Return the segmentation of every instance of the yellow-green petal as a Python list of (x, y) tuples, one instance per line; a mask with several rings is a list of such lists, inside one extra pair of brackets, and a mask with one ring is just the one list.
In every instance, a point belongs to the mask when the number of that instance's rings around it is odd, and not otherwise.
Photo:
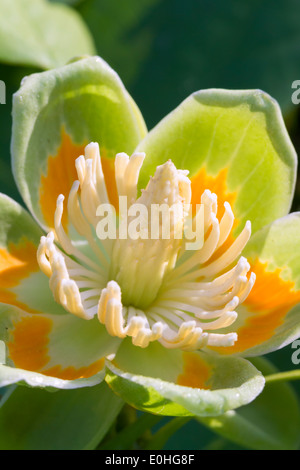
[(66, 5), (53, 4), (44, 0), (13, 0), (1, 0), (0, 33), (0, 58), (1, 62), (17, 65), (26, 65), (46, 69), (62, 65), (75, 56), (95, 53), (95, 48), (91, 34), (78, 13)]
[(112, 338), (96, 318), (88, 321), (79, 318), (67, 313), (63, 315), (29, 314), (11, 305), (0, 304), (0, 340), (5, 343), (5, 360), (0, 367), (0, 388), (15, 383), (27, 384), (31, 386), (62, 388), (76, 388), (94, 385), (102, 381), (105, 373), (105, 359), (107, 355), (115, 354), (120, 343), (119, 338)]
[(263, 228), (252, 237), (244, 253), (250, 263), (252, 271), (256, 273), (256, 281), (252, 290), (245, 302), (238, 309), (238, 318), (233, 326), (238, 335), (238, 340), (233, 347), (226, 348), (219, 353), (230, 354), (239, 354), (245, 356), (255, 356), (265, 354), (285, 346), (300, 336), (300, 213), (292, 213)]
[(163, 348), (159, 343), (152, 343), (145, 349), (138, 348), (127, 342), (123, 342), (113, 362), (107, 361), (107, 370), (106, 380), (112, 390), (132, 406), (144, 411), (156, 414), (176, 416), (188, 416), (192, 415), (205, 416), (215, 416), (249, 403), (261, 392), (264, 386), (264, 379), (260, 372), (247, 360), (240, 358), (224, 358), (214, 354), (202, 352), (183, 352), (179, 350), (171, 350)]
[(289, 211), (293, 195), (296, 173), (296, 154), (285, 127), (279, 106), (275, 100), (261, 90), (235, 91), (216, 89), (198, 91), (190, 96), (156, 126), (138, 146), (138, 150), (147, 152), (140, 179), (140, 187), (143, 188), (148, 180), (149, 174), (153, 174), (156, 166), (169, 159), (173, 161), (177, 168), (188, 169), (192, 183), (193, 203), (200, 203), (200, 196), (205, 189), (209, 189), (218, 195), (218, 203), (221, 207), (226, 200), (230, 203), (237, 221), (236, 232), (242, 228), (247, 220), (251, 220), (253, 232), (279, 217), (283, 216)]
[[(53, 219), (57, 197), (61, 194), (67, 197), (73, 183), (78, 178), (75, 167), (75, 159), (84, 153), (84, 147), (91, 142), (99, 142), (103, 169), (107, 183), (109, 199), (115, 204), (116, 190), (113, 159), (118, 152), (132, 153), (140, 140), (146, 135), (146, 129), (142, 116), (117, 74), (100, 57), (89, 57), (71, 63), (63, 67), (38, 74), (34, 74), (24, 79), (18, 92), (14, 95), (13, 104), (12, 154), (14, 175), (19, 189), (28, 207), (43, 227), (53, 227)], [(68, 220), (63, 220), (66, 227)]]
[(16, 202), (7, 196), (0, 194), (0, 303), (9, 304), (31, 313), (43, 312), (44, 313), (64, 313), (64, 309), (54, 301), (52, 293), (49, 287), (49, 279), (41, 272), (37, 262), (37, 250), (42, 232), (38, 225), (33, 219), (29, 213)]

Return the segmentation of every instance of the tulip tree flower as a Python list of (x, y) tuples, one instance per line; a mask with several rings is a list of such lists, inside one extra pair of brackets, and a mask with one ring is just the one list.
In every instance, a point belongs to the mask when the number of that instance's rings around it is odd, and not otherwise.
[[(294, 190), (297, 160), (277, 103), (261, 90), (233, 91), (213, 89), (195, 92), (148, 133), (139, 110), (115, 72), (101, 58), (91, 57), (75, 61), (61, 68), (33, 75), (24, 79), (13, 103), (12, 163), (15, 180), (29, 212), (5, 195), (0, 198), (1, 283), (0, 338), (4, 344), (0, 372), (0, 385), (21, 384), (49, 389), (70, 389), (93, 386), (105, 380), (113, 391), (133, 407), (157, 414), (177, 416), (216, 416), (251, 402), (264, 388), (264, 377), (247, 358), (262, 355), (287, 345), (300, 335), (299, 214), (289, 214)], [(156, 237), (103, 239), (97, 237), (98, 207), (110, 203), (118, 214), (121, 195), (126, 197), (130, 204), (138, 203), (149, 209), (154, 204), (165, 204), (168, 216), (174, 203), (178, 209), (170, 219), (170, 237)], [(192, 207), (193, 223), (198, 219), (197, 203), (203, 208), (203, 245), (193, 250), (187, 249), (188, 238), (174, 236), (183, 233), (187, 214), (185, 208)]]

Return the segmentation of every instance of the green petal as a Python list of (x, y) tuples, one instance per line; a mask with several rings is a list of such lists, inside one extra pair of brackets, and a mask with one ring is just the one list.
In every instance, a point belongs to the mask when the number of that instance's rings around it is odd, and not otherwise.
[(28, 2), (21, 0), (1, 0), (0, 35), (0, 60), (5, 63), (34, 66), (46, 69), (63, 65), (73, 57), (88, 54), (93, 54), (95, 50), (92, 37), (78, 14), (72, 9), (63, 5), (54, 5), (44, 0), (32, 0)]
[(276, 221), (258, 232), (252, 237), (245, 251), (245, 255), (250, 263), (252, 269), (256, 274), (256, 282), (249, 296), (239, 310), (239, 315), (237, 323), (237, 331), (239, 339), (236, 345), (236, 351), (248, 356), (262, 355), (285, 346), (300, 336), (300, 213), (294, 213)]
[(286, 346), (300, 336), (300, 241), (299, 237), (300, 229), (300, 213), (294, 213), (279, 219), (265, 227), (252, 236), (245, 250), (244, 254), (251, 265), (251, 269), (256, 275), (256, 281), (248, 297), (238, 309), (238, 317), (233, 326), (238, 336), (237, 342), (232, 347), (216, 349), (221, 354), (236, 354), (249, 357), (263, 355)]
[[(229, 411), (222, 416), (211, 418), (199, 418), (200, 421), (218, 434), (244, 447), (259, 450), (298, 450), (299, 442), (300, 414), (299, 405), (296, 394), (290, 385), (286, 383), (267, 384), (261, 395), (251, 404), (236, 411)], [(277, 370), (265, 359), (260, 358), (255, 360), (255, 365), (265, 374), (271, 374)]]
[(296, 174), (296, 155), (286, 130), (278, 104), (267, 94), (259, 90), (241, 91), (234, 91), (211, 89), (194, 93), (155, 127), (138, 146), (138, 150), (146, 152), (147, 158), (144, 163), (140, 180), (140, 188), (145, 187), (149, 174), (153, 174), (156, 166), (170, 158), (178, 168), (189, 170), (192, 182), (193, 202), (200, 203), (200, 197), (205, 188), (217, 193), (220, 206), (227, 200), (231, 204), (240, 229), (247, 220), (251, 220), (253, 232), (288, 212), (292, 201)]
[(64, 313), (64, 309), (54, 301), (52, 293), (49, 287), (49, 280), (40, 270), (37, 261), (36, 255), (38, 246), (42, 232), (31, 216), (17, 203), (5, 195), (0, 194), (0, 303), (10, 304), (29, 312), (58, 313)]
[(0, 340), (6, 344), (6, 359), (0, 367), (0, 388), (15, 383), (25, 384), (35, 387), (40, 387), (68, 389), (92, 386), (101, 382), (105, 373), (105, 356), (116, 353), (121, 340), (110, 336), (96, 318), (92, 320), (83, 320), (70, 314), (58, 315), (29, 314), (13, 306), (0, 304)]
[(61, 194), (68, 195), (74, 180), (78, 179), (75, 168), (75, 159), (84, 152), (84, 146), (93, 141), (99, 143), (105, 177), (109, 182), (108, 192), (111, 198), (115, 198), (112, 176), (113, 166), (112, 159), (119, 151), (131, 154), (138, 143), (147, 134), (144, 121), (136, 105), (128, 94), (117, 74), (100, 57), (91, 57), (73, 62), (61, 68), (29, 76), (23, 81), (19, 90), (14, 96), (13, 105), (13, 120), (12, 143), (13, 169), (15, 178), (20, 191), (28, 207), (44, 227), (53, 227), (53, 219), (57, 196)]
[(100, 372), (91, 377), (87, 378), (71, 380), (60, 379), (56, 377), (46, 376), (39, 373), (16, 368), (4, 365), (0, 365), (0, 380), (1, 386), (5, 387), (12, 384), (29, 385), (27, 386), (33, 387), (44, 388), (48, 390), (59, 389), (74, 389), (94, 386), (102, 382), (104, 377), (104, 373)]
[(238, 358), (223, 358), (213, 354), (200, 352), (189, 353), (178, 350), (167, 350), (158, 343), (151, 343), (145, 350), (131, 345), (129, 342), (123, 342), (113, 362), (107, 361), (108, 374), (105, 379), (114, 392), (119, 395), (132, 406), (138, 409), (156, 414), (176, 416), (187, 416), (191, 415), (206, 416), (215, 416), (248, 403), (254, 399), (262, 390), (264, 386), (264, 379), (254, 366), (244, 359)]
[(3, 398), (0, 404), (0, 450), (88, 450), (96, 447), (111, 427), (122, 406), (123, 402), (110, 391), (106, 384), (103, 383), (97, 386), (86, 389), (65, 391), (65, 390), (49, 393), (42, 390), (19, 387), (10, 389)]

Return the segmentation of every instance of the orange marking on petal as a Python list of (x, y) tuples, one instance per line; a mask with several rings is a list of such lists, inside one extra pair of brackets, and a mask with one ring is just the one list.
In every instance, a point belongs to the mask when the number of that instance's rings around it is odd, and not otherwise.
[(52, 320), (39, 316), (31, 316), (27, 317), (23, 317), (21, 320), (14, 324), (14, 328), (11, 334), (11, 339), (7, 344), (10, 357), (14, 363), (15, 367), (32, 371), (38, 371), (48, 363), (50, 359), (48, 352), (49, 334), (52, 328)]
[(251, 265), (251, 269), (256, 275), (256, 281), (248, 297), (243, 304), (251, 314), (246, 319), (244, 325), (237, 329), (238, 340), (233, 347), (223, 348), (222, 352), (226, 354), (230, 354), (243, 351), (247, 349), (263, 343), (271, 338), (274, 334), (277, 328), (283, 324), (286, 315), (296, 304), (300, 302), (300, 291), (296, 291), (294, 282), (282, 279), (281, 275), (282, 269), (278, 268), (274, 271), (267, 271), (267, 263), (261, 263), (258, 259)]
[(73, 380), (81, 378), (88, 378), (94, 375), (103, 369), (105, 361), (103, 357), (100, 360), (96, 361), (88, 366), (77, 368), (71, 366), (64, 368), (60, 365), (55, 366), (46, 370), (42, 372), (45, 375), (55, 377), (66, 380)]
[(101, 163), (105, 180), (107, 191), (108, 197), (111, 204), (115, 207), (116, 211), (118, 211), (119, 204), (117, 187), (115, 177), (115, 172), (114, 159), (107, 157), (104, 149), (100, 149), (101, 153)]
[[(226, 182), (228, 169), (224, 168), (215, 176), (208, 175), (204, 166), (199, 172), (191, 177), (192, 201), (191, 199), (194, 211), (197, 204), (201, 204), (201, 196), (206, 189), (217, 195), (217, 201), (218, 205), (217, 216), (220, 222), (224, 212), (224, 203), (228, 202), (232, 209), (236, 199), (237, 193), (229, 191), (226, 185)], [(226, 252), (233, 242), (235, 240), (231, 232), (224, 244), (217, 250), (216, 250), (212, 256), (203, 266), (207, 265), (219, 258), (222, 254)], [(238, 219), (234, 219), (233, 229), (238, 223)], [(209, 232), (207, 232), (206, 239), (209, 234)]]
[(177, 380), (177, 384), (180, 385), (195, 388), (205, 389), (209, 389), (207, 382), (211, 375), (211, 369), (205, 361), (196, 353), (183, 353), (183, 372), (178, 376)]
[(20, 244), (16, 245), (11, 243), (7, 248), (0, 248), (0, 302), (14, 305), (30, 313), (36, 312), (18, 299), (16, 293), (12, 292), (10, 289), (19, 285), (23, 279), (29, 277), (31, 273), (39, 271), (36, 255), (37, 249), (33, 243), (27, 240), (23, 240)]
[[(59, 195), (62, 194), (67, 198), (72, 187), (73, 182), (78, 179), (75, 165), (75, 161), (80, 155), (84, 155), (85, 146), (89, 143), (75, 144), (67, 133), (62, 128), (61, 139), (61, 144), (55, 156), (49, 156), (46, 174), (41, 176), (40, 191), (40, 206), (45, 221), (49, 228), (53, 228), (54, 222), (54, 215), (56, 208), (56, 202)], [(115, 179), (114, 159), (108, 158), (104, 148), (100, 148), (101, 154), (101, 161), (109, 198), (111, 203), (118, 209), (118, 197)], [(68, 231), (68, 217), (67, 210), (63, 210), (62, 223), (65, 230)]]
[(191, 177), (192, 200), (191, 201), (194, 208), (196, 207), (196, 204), (201, 204), (201, 197), (203, 193), (207, 189), (216, 194), (218, 198), (218, 211), (217, 215), (219, 219), (223, 213), (224, 209), (224, 203), (227, 201), (233, 208), (237, 195), (235, 192), (230, 192), (227, 187), (226, 182), (228, 169), (226, 168), (222, 169), (217, 175), (213, 176), (207, 174), (206, 170), (203, 166), (199, 172)]
[[(79, 145), (74, 143), (64, 129), (62, 129), (61, 138), (61, 144), (56, 155), (54, 156), (49, 156), (47, 164), (48, 164), (46, 174), (41, 176), (40, 191), (40, 205), (43, 216), (47, 225), (51, 228), (53, 228), (54, 222), (54, 215), (56, 208), (56, 202), (59, 195), (62, 194), (66, 197), (68, 196), (74, 181), (78, 179), (75, 165), (75, 161), (80, 155), (84, 154), (84, 150), (87, 142)], [(63, 226), (67, 231), (68, 221), (67, 210), (64, 210), (62, 217), (62, 222)]]

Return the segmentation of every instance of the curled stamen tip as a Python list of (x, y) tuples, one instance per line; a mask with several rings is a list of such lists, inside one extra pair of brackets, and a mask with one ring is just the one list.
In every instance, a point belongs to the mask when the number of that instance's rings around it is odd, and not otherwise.
[(54, 242), (55, 236), (53, 232), (52, 231), (48, 233), (47, 237), (45, 237), (45, 243), (48, 249), (50, 249), (52, 246)]
[(179, 174), (185, 176), (186, 178), (189, 174), (189, 170), (178, 170), (178, 172)]
[(121, 152), (117, 154), (116, 155), (116, 159), (124, 159), (128, 160), (129, 158), (128, 154), (124, 153), (126, 152)]
[(85, 148), (85, 157), (86, 159), (90, 159), (93, 161), (100, 159), (100, 151), (99, 144), (95, 142), (90, 142)]
[(54, 241), (55, 236), (53, 231), (50, 231), (47, 235), (47, 239), (51, 241)]
[(121, 290), (119, 285), (116, 281), (112, 280), (110, 281), (109, 281), (106, 288), (109, 295), (112, 295), (116, 294), (121, 296)]
[(144, 160), (146, 155), (145, 152), (135, 152), (131, 157), (131, 158), (135, 157), (133, 158), (138, 158)]
[(66, 197), (62, 194), (60, 194), (57, 199), (57, 206), (62, 204), (65, 198)]
[(236, 342), (238, 339), (238, 335), (235, 333), (230, 333), (229, 335), (228, 333), (227, 339), (226, 346), (233, 346)]
[(185, 332), (187, 330), (193, 330), (196, 326), (196, 321), (192, 320), (191, 321), (187, 321), (181, 324), (180, 328), (179, 329), (179, 333)]
[(210, 190), (206, 189), (203, 193), (201, 197), (202, 200), (202, 198), (207, 201), (217, 202), (217, 196), (216, 194), (211, 192)]
[(72, 185), (71, 191), (75, 191), (77, 192), (79, 188), (80, 184), (79, 180), (75, 180)]
[(224, 208), (229, 212), (233, 214), (233, 212), (231, 206), (228, 201), (225, 201), (224, 204)]
[(202, 196), (207, 197), (205, 196), (210, 197), (212, 193), (211, 192), (209, 189), (205, 189), (202, 194)]
[(238, 296), (234, 296), (233, 299), (226, 305), (230, 308), (234, 308), (233, 309), (237, 307), (239, 304), (240, 300)]
[(228, 313), (228, 319), (232, 320), (236, 320), (238, 316), (237, 312), (233, 311), (232, 311)]
[(53, 259), (52, 264), (53, 262), (53, 267), (57, 270), (61, 270), (64, 266), (64, 260), (63, 256), (59, 253), (56, 253), (56, 251), (53, 255)]
[(84, 155), (82, 155), (78, 156), (75, 160), (75, 165), (76, 167), (81, 164), (84, 164), (85, 163), (85, 159)]
[(164, 329), (165, 329), (166, 325), (162, 325), (164, 324), (161, 322), (156, 322), (152, 327), (152, 331), (154, 335), (160, 334), (160, 335), (162, 334)]
[(93, 149), (98, 150), (99, 148), (99, 144), (96, 142), (90, 142), (87, 146), (86, 144), (85, 151), (87, 151), (91, 149)]
[(249, 264), (247, 260), (248, 259), (243, 256), (242, 255), (238, 261), (238, 265), (247, 266), (245, 265)]
[(249, 220), (247, 220), (245, 226), (245, 227), (251, 234), (251, 221)]

